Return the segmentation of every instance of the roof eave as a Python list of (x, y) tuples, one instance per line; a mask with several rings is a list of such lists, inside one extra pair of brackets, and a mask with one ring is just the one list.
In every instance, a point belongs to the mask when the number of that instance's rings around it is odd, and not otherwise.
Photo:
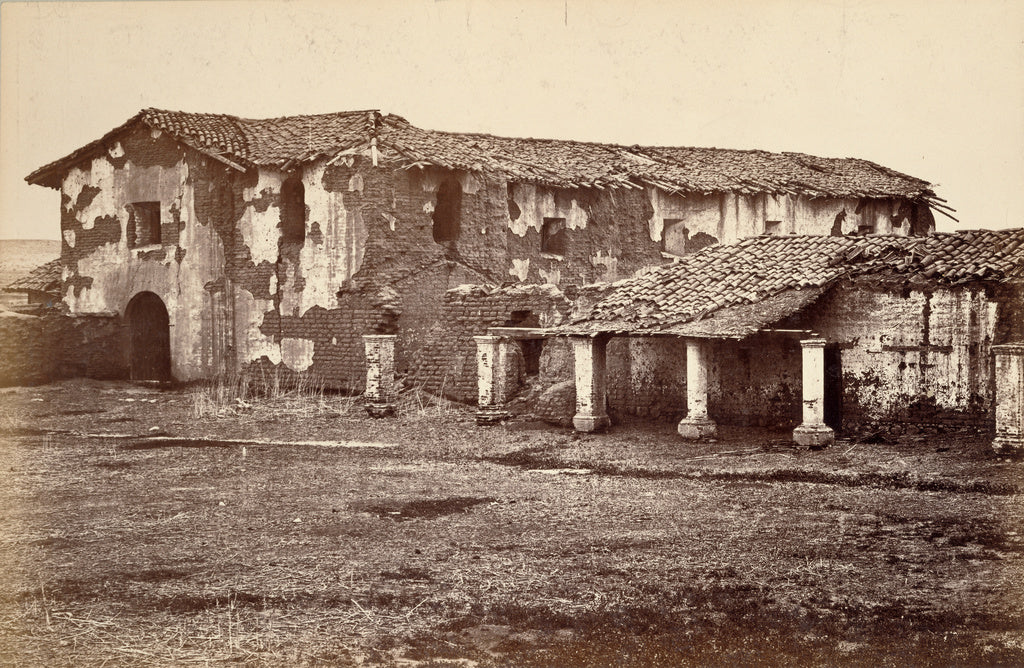
[(122, 133), (144, 119), (144, 111), (140, 111), (124, 123), (109, 131), (100, 138), (86, 144), (63, 157), (42, 166), (29, 174), (25, 179), (30, 185), (39, 185), (56, 189), (60, 189), (63, 174), (76, 164), (100, 151), (112, 138)]

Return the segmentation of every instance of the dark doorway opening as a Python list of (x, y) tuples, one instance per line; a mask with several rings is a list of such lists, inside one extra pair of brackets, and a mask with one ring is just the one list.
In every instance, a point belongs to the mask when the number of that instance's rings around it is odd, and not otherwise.
[[(544, 339), (540, 338), (524, 338), (517, 341), (520, 347), (523, 357), (525, 376), (535, 376), (539, 374), (541, 356), (543, 351)], [(528, 327), (535, 328), (540, 327), (539, 316), (528, 310), (511, 311), (509, 318), (505, 323), (505, 327)]]
[(129, 357), (130, 379), (135, 380), (171, 381), (170, 364), (169, 317), (165, 306), (160, 297), (151, 292), (142, 292), (133, 297), (124, 312), (129, 332)]
[(460, 229), (462, 188), (460, 184), (456, 179), (449, 177), (440, 184), (437, 191), (435, 208), (432, 215), (433, 227), (432, 231), (434, 241), (438, 243), (454, 241), (459, 237)]
[(843, 387), (841, 349), (837, 344), (827, 344), (824, 350), (824, 392), (823, 419), (827, 425), (838, 433), (842, 427), (842, 409)]
[(306, 210), (304, 195), (304, 187), (302, 181), (295, 177), (290, 177), (283, 182), (281, 191), (280, 214), (281, 243), (303, 245), (305, 238), (305, 228)]

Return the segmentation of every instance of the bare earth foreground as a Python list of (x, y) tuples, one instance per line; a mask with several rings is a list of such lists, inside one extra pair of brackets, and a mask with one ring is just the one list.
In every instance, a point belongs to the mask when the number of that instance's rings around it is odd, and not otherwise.
[(1024, 463), (996, 458), (982, 437), (971, 434), (909, 437), (897, 444), (842, 442), (821, 453), (795, 448), (784, 433), (726, 429), (718, 442), (696, 445), (681, 443), (670, 426), (616, 426), (609, 434), (585, 436), (528, 422), (479, 429), (466, 408), (424, 405), (409, 395), (398, 418), (371, 420), (351, 397), (284, 397), (210, 407), (209, 392), (78, 381), (0, 392), (0, 663), (23, 665), (414, 665), (619, 666), (776, 664), (781, 665), (1024, 665)]

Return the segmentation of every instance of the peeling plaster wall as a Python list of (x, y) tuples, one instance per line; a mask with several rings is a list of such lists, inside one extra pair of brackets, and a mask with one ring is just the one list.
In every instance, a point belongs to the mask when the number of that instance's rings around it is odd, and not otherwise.
[[(141, 291), (150, 291), (161, 297), (169, 313), (172, 375), (183, 381), (208, 375), (208, 351), (203, 351), (207, 333), (205, 284), (220, 275), (223, 256), (216, 235), (196, 224), (191, 168), (196, 156), (158, 133), (140, 130), (123, 135), (105, 154), (94, 158), (70, 170), (62, 184), (61, 210), (63, 278), (63, 297), (72, 315), (123, 313), (130, 299)], [(158, 200), (161, 214), (161, 244), (134, 248), (128, 248), (127, 229), (129, 218), (127, 203)]]
[[(258, 329), (261, 335), (246, 343), (242, 363), (275, 362), (266, 347), (276, 344), (280, 361), (293, 371), (301, 366), (335, 386), (358, 389), (366, 378), (361, 335), (394, 331), (399, 337), (396, 346), (396, 369), (410, 380), (437, 390), (445, 384), (444, 376), (473, 378), (476, 374), (439, 333), (443, 328), (442, 304), (445, 291), (462, 284), (545, 283), (564, 286), (618, 278), (662, 259), (656, 246), (647, 242), (645, 221), (650, 215), (650, 203), (641, 191), (613, 193), (556, 190), (506, 183), (502, 178), (433, 168), (401, 170), (382, 155), (377, 168), (367, 155), (351, 155), (330, 165), (323, 162), (307, 167), (303, 174), (307, 211), (305, 243), (290, 256), (283, 251), (274, 271), (267, 273), (265, 312), (245, 326)], [(273, 198), (279, 196), (281, 177), (260, 176), (260, 183), (245, 195), (270, 200), (264, 221), (242, 222), (246, 239), (265, 239), (266, 252), (252, 254), (251, 261), (269, 261), (280, 207)], [(456, 240), (438, 243), (432, 239), (433, 213), (440, 183), (454, 177), (461, 188), (460, 234)], [(568, 241), (565, 257), (540, 253), (543, 217), (566, 217)], [(284, 337), (311, 340), (314, 351), (310, 365), (279, 347)], [(475, 334), (485, 333), (486, 319), (480, 321)]]
[(589, 217), (587, 211), (583, 209), (571, 191), (550, 189), (524, 183), (510, 185), (510, 200), (514, 202), (520, 213), (513, 219), (510, 212), (509, 229), (520, 237), (524, 237), (530, 228), (540, 233), (545, 218), (565, 218), (567, 229), (580, 230), (586, 228)]
[(686, 346), (684, 340), (674, 337), (615, 337), (609, 342), (607, 350), (607, 375), (608, 409), (611, 415), (618, 419), (625, 415), (674, 420), (679, 420), (686, 412)]
[[(396, 368), (409, 382), (462, 397), (464, 380), (475, 376), (471, 346), (456, 352), (445, 337), (445, 291), (463, 284), (547, 284), (563, 289), (625, 277), (644, 267), (664, 262), (660, 246), (664, 218), (681, 218), (694, 245), (726, 241), (761, 232), (767, 215), (785, 221), (784, 232), (830, 233), (838, 211), (847, 212), (839, 223), (842, 233), (855, 231), (860, 220), (893, 221), (893, 202), (820, 201), (768, 196), (679, 196), (652, 190), (559, 189), (506, 181), (502, 176), (428, 167), (406, 169), (403, 156), (353, 153), (329, 164), (325, 159), (289, 173), (266, 168), (241, 173), (145, 128), (124, 133), (105, 153), (70, 170), (63, 182), (61, 207), (65, 297), (72, 313), (123, 313), (127, 302), (142, 290), (155, 292), (164, 302), (170, 315), (172, 374), (181, 381), (259, 366), (315, 375), (329, 386), (358, 390), (365, 379), (362, 334), (397, 333)], [(128, 202), (160, 201), (162, 244), (132, 250), (127, 244)], [(453, 241), (435, 242), (432, 231), (439, 186), (453, 177), (461, 190), (460, 233)], [(637, 362), (629, 362), (630, 389), (622, 394), (623, 410), (650, 405), (650, 399), (636, 389), (647, 383), (645, 357), (657, 360), (648, 370), (660, 373), (674, 364), (647, 343), (631, 343)], [(288, 242), (281, 235), (281, 184), (294, 175), (302, 180), (306, 208), (304, 241)], [(544, 218), (565, 219), (565, 251), (561, 256), (540, 251)], [(682, 386), (661, 380), (664, 411), (678, 410)], [(464, 335), (483, 334), (494, 319), (482, 312)], [(460, 390), (442, 389), (452, 381)]]
[(996, 335), (998, 302), (987, 296), (984, 286), (941, 287), (885, 290), (862, 282), (830, 293), (808, 313), (808, 324), (841, 347), (844, 417), (857, 422), (886, 421), (988, 425), (993, 401), (991, 350)]
[[(629, 276), (640, 268), (664, 262), (659, 246), (649, 241), (647, 221), (652, 217), (651, 201), (642, 190), (620, 190), (554, 189), (531, 184), (511, 183), (506, 186), (507, 258), (501, 260), (507, 268), (504, 280), (514, 280), (521, 283), (548, 283), (562, 287), (598, 282), (610, 282)], [(563, 256), (541, 252), (542, 230), (545, 218), (561, 218), (565, 220), (566, 250)]]
[[(707, 235), (719, 243), (733, 243), (739, 239), (765, 233), (767, 220), (780, 222), (778, 233), (826, 235), (837, 233), (845, 235), (857, 233), (861, 225), (869, 225), (878, 234), (910, 234), (914, 215), (928, 218), (915, 224), (926, 228), (924, 232), (934, 229), (934, 220), (907, 203), (889, 199), (815, 198), (768, 194), (742, 195), (726, 193), (705, 195), (697, 194), (669, 194), (653, 188), (647, 190), (654, 213), (648, 220), (650, 240), (660, 243), (664, 234), (665, 220), (681, 220), (691, 239), (699, 235)], [(694, 250), (703, 246), (696, 244)]]
[(742, 341), (720, 340), (710, 342), (708, 385), (708, 399), (709, 417), (721, 424), (768, 427), (796, 427), (802, 420), (802, 355), (798, 339), (784, 336), (759, 334)]

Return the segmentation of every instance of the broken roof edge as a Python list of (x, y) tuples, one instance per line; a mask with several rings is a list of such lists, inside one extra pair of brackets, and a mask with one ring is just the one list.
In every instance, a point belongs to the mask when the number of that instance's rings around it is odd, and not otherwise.
[[(61, 175), (81, 163), (107, 151), (110, 144), (140, 123), (151, 129), (160, 130), (173, 136), (175, 140), (196, 151), (243, 172), (251, 165), (242, 165), (206, 147), (199, 145), (190, 138), (178, 133), (169, 132), (147, 118), (146, 114), (155, 111), (164, 111), (148, 108), (142, 110), (120, 125), (109, 131), (99, 138), (62, 157), (35, 170), (25, 177), (25, 181), (32, 185), (39, 185), (59, 190), (61, 186)], [(223, 114), (208, 114), (208, 116), (234, 121), (239, 119)], [(240, 162), (248, 162), (236, 156), (231, 156)]]
[(61, 283), (62, 260), (58, 257), (35, 267), (29, 271), (2, 288), (4, 292), (16, 293), (25, 292), (49, 292), (56, 289), (58, 293)]
[[(834, 190), (830, 192), (804, 187), (795, 191), (791, 188), (740, 185), (716, 188), (692, 188), (634, 174), (615, 176), (607, 174), (589, 183), (571, 182), (564, 179), (539, 176), (514, 176), (506, 170), (506, 178), (511, 181), (568, 189), (581, 188), (655, 188), (670, 194), (698, 194), (707, 195), (722, 193), (746, 195), (763, 193), (777, 196), (797, 194), (811, 199), (845, 197), (873, 199), (900, 198), (923, 203), (951, 218), (946, 211), (956, 211), (934, 192), (935, 184), (863, 158), (847, 157), (841, 158), (786, 151), (770, 151), (762, 149), (734, 149), (713, 147), (655, 146), (630, 145), (569, 139), (522, 137), (511, 137), (479, 132), (460, 132), (426, 129), (413, 125), (403, 118), (389, 115), (382, 119), (399, 118), (403, 127), (426, 133), (453, 138), (527, 142), (556, 145), (570, 145), (614, 151), (635, 152), (638, 156), (667, 166), (680, 167), (677, 162), (660, 155), (657, 151), (686, 150), (709, 151), (719, 153), (770, 156), (784, 156), (799, 162), (821, 160), (855, 163), (891, 178), (898, 179), (914, 185), (917, 191), (912, 193), (851, 191)], [(411, 161), (410, 167), (426, 164), (447, 169), (481, 172), (489, 171), (478, 165), (465, 162), (439, 160), (436, 156), (432, 158), (383, 134), (380, 141)], [(543, 172), (555, 173), (546, 167), (521, 157), (497, 156)], [(494, 159), (494, 154), (477, 147), (483, 155)]]
[(60, 179), (55, 180), (51, 179), (59, 170), (63, 171), (72, 167), (89, 156), (100, 151), (112, 138), (121, 134), (129, 129), (144, 117), (145, 110), (141, 110), (125, 122), (109, 131), (98, 139), (92, 141), (64, 156), (48, 163), (36, 169), (25, 177), (25, 181), (30, 184), (59, 189), (61, 185)]
[[(142, 109), (123, 123), (96, 139), (71, 152), (32, 171), (24, 180), (30, 184), (59, 189), (61, 180), (58, 175), (83, 161), (103, 152), (108, 144), (140, 122), (150, 128), (166, 132), (188, 147), (243, 172), (252, 167), (261, 165), (231, 152), (231, 160), (209, 147), (204, 147), (183, 133), (174, 131), (161, 125), (153, 119), (157, 114), (187, 114), (192, 116), (217, 119), (236, 125), (240, 136), (244, 136), (241, 130), (241, 123), (264, 123), (296, 118), (302, 116), (284, 116), (261, 119), (245, 118), (229, 114), (201, 113), (168, 110), (148, 107)], [(377, 109), (368, 109), (321, 114), (306, 115), (309, 119), (336, 116), (340, 113), (347, 115), (367, 114), (367, 119), (372, 121), (370, 130), (363, 141), (342, 143), (333, 151), (334, 155), (370, 141), (376, 137), (385, 116)], [(327, 156), (317, 155), (314, 159), (320, 159)], [(397, 119), (408, 122), (398, 116), (392, 116)]]
[[(29, 184), (60, 188), (61, 172), (98, 153), (115, 137), (139, 121), (168, 133), (182, 143), (205, 155), (242, 171), (254, 166), (284, 167), (312, 162), (348, 150), (362, 143), (350, 137), (329, 149), (265, 162), (251, 155), (249, 142), (258, 125), (300, 119), (312, 123), (319, 119), (366, 114), (363, 142), (378, 140), (381, 146), (393, 149), (416, 166), (431, 165), (443, 168), (482, 173), (499, 172), (509, 181), (561, 188), (654, 188), (670, 194), (745, 194), (799, 195), (810, 198), (853, 197), (873, 199), (898, 198), (922, 203), (946, 216), (951, 209), (935, 192), (931, 183), (862, 158), (832, 158), (794, 152), (775, 152), (762, 149), (723, 149), (711, 147), (682, 147), (626, 145), (566, 139), (505, 137), (487, 133), (464, 133), (419, 128), (401, 116), (374, 109), (256, 119), (227, 114), (209, 114), (146, 108), (98, 139), (30, 173), (25, 179)], [(636, 153), (642, 158), (675, 168), (687, 169), (668, 153), (672, 151), (705, 151), (720, 155), (783, 156), (812, 168), (820, 162), (846, 162), (902, 182), (901, 186), (840, 187), (841, 177), (835, 174), (835, 187), (794, 182), (785, 184), (735, 179), (731, 183), (713, 187), (686, 182), (661, 179), (653, 174), (614, 170), (577, 179), (537, 158), (475, 146), (482, 160), (453, 160), (435, 151), (423, 151), (408, 145), (401, 135), (403, 130), (470, 141), (474, 139), (567, 147), (578, 146), (606, 151), (613, 162), (624, 153)], [(201, 128), (193, 136), (169, 126), (166, 117), (175, 117), (227, 124), (219, 129), (228, 132), (218, 139), (238, 140), (236, 146), (218, 151)], [(238, 146), (242, 146), (245, 155), (239, 155)], [(497, 163), (486, 167), (483, 162)]]

